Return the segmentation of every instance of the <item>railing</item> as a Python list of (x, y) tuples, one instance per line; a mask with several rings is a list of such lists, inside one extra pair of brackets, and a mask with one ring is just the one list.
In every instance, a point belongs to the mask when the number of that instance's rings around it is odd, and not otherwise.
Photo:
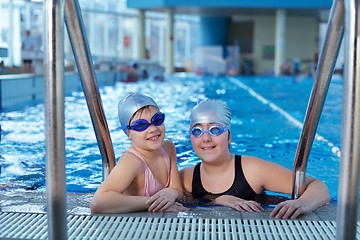
[(344, 4), (343, 0), (338, 1), (336, 0), (333, 5), (330, 14), (327, 32), (326, 36), (320, 56), (315, 79), (310, 99), (308, 105), (305, 119), (296, 154), (294, 164), (294, 180), (292, 198), (299, 198), (304, 191), (306, 179), (306, 174), (307, 160), (309, 156), (311, 148), (319, 121), (321, 113), (330, 82), (334, 69), (344, 31)]
[(306, 171), (307, 161), (316, 131), (326, 95), (333, 72), (345, 29), (345, 50), (346, 54), (344, 72), (343, 112), (341, 142), (342, 151), (341, 157), (337, 213), (337, 239), (356, 239), (357, 210), (359, 198), (360, 142), (360, 67), (358, 59), (360, 58), (358, 41), (359, 35), (359, 0), (346, 0), (344, 5), (344, 0), (335, 0), (332, 7), (328, 24), (327, 34), (320, 57), (315, 80), (305, 119), (304, 125), (299, 142), (294, 164), (294, 181), (292, 198), (299, 198), (305, 189), (306, 177)]
[[(344, 0), (335, 0), (330, 15), (326, 39), (320, 57), (316, 77), (296, 155), (294, 166), (294, 183), (293, 198), (299, 197), (303, 192), (306, 180), (306, 165), (317, 127), (341, 42), (345, 25), (346, 45), (346, 56), (344, 76), (344, 103), (342, 137), (342, 153), (341, 158), (337, 216), (337, 239), (356, 239), (356, 217), (359, 191), (360, 127), (360, 79), (358, 58), (359, 52), (357, 39), (359, 34), (358, 30), (360, 18), (358, 12), (359, 0), (347, 0), (344, 6)], [(47, 0), (45, 10), (45, 41), (45, 49), (46, 55), (44, 60), (45, 72), (45, 124), (46, 146), (46, 176), (47, 186), (49, 239), (66, 239), (66, 198), (64, 120), (64, 86), (63, 75), (64, 71), (63, 60), (63, 41), (64, 35), (63, 28), (64, 0)], [(96, 84), (94, 70), (81, 16), (78, 0), (65, 0), (65, 8), (66, 22), (89, 109), (99, 146), (103, 159), (103, 176), (104, 178), (115, 164), (114, 154), (106, 121), (103, 111), (100, 96)]]
[(64, 117), (64, 48), (63, 44), (64, 34), (63, 28), (64, 22), (64, 10), (66, 18), (66, 24), (83, 87), (86, 99), (103, 162), (103, 180), (115, 165), (115, 157), (106, 120), (102, 106), (100, 95), (96, 84), (95, 73), (82, 19), (79, 4), (77, 0), (47, 0), (45, 3), (45, 48), (46, 56), (44, 60), (45, 74), (45, 124), (46, 146), (46, 173), (48, 208), (48, 226), (50, 239), (67, 239), (66, 212), (65, 150)]
[(66, 205), (66, 191), (65, 168), (65, 139), (64, 116), (64, 66), (63, 51), (64, 53), (63, 39), (64, 35), (63, 30), (64, 23), (63, 18), (63, 0), (56, 1), (49, 0), (45, 2), (46, 13), (45, 14), (45, 29), (44, 33), (45, 45), (44, 70), (45, 68), (44, 81), (44, 89), (45, 95), (44, 99), (45, 111), (45, 142), (46, 150), (45, 154), (46, 166), (47, 211), (48, 213), (48, 225), (49, 239), (66, 239), (67, 235), (66, 214), (67, 216)]
[(78, 0), (65, 0), (65, 21), (74, 55), (79, 72), (83, 88), (89, 111), (96, 136), (100, 151), (102, 156), (103, 165), (103, 179), (105, 179), (115, 165), (115, 156), (105, 115), (103, 109), (100, 94), (96, 82), (96, 78), (92, 58), (86, 36)]
[(359, 25), (360, 23), (359, 0), (347, 0), (345, 3), (345, 57), (344, 82), (343, 101), (342, 127), (341, 144), (342, 149), (341, 156), (339, 184), (337, 212), (337, 239), (356, 239), (356, 228), (359, 194), (359, 172), (360, 168), (359, 164), (360, 158), (360, 74), (359, 58), (360, 56), (359, 49)]

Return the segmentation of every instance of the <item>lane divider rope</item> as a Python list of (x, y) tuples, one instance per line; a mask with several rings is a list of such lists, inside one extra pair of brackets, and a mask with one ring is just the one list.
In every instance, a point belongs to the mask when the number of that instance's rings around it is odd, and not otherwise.
[[(267, 105), (275, 111), (280, 113), (282, 115), (297, 127), (301, 130), (303, 128), (303, 124), (299, 121), (293, 117), (284, 110), (273, 103), (267, 99), (263, 97), (245, 84), (239, 80), (235, 78), (230, 78), (230, 81), (245, 90), (252, 96), (254, 97), (265, 105)], [(336, 146), (328, 140), (322, 136), (316, 133), (315, 138), (315, 139), (319, 141), (324, 142), (329, 146), (330, 146), (332, 151), (336, 156), (340, 157), (341, 153), (340, 148)]]

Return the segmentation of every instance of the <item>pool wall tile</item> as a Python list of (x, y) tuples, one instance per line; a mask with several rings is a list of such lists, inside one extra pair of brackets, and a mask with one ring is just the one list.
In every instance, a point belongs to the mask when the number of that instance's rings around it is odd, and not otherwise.
[[(2, 111), (5, 109), (13, 107), (20, 107), (22, 103), (30, 103), (33, 101), (43, 101), (44, 97), (44, 77), (42, 76), (31, 74), (19, 74), (15, 75), (4, 75), (0, 76), (0, 110)], [(82, 85), (79, 74), (75, 72), (76, 73), (65, 73), (64, 77), (65, 81), (64, 85), (65, 89), (65, 94), (74, 91), (82, 91)], [(96, 72), (96, 79), (98, 87), (105, 85), (113, 84), (116, 79), (116, 72), (109, 71), (111, 72)]]

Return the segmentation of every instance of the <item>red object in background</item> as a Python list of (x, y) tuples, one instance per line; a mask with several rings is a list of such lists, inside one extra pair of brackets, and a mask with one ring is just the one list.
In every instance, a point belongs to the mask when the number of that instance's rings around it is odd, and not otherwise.
[(173, 41), (173, 35), (170, 35), (170, 41)]
[(129, 36), (124, 36), (123, 43), (125, 47), (129, 47), (131, 44), (131, 37)]

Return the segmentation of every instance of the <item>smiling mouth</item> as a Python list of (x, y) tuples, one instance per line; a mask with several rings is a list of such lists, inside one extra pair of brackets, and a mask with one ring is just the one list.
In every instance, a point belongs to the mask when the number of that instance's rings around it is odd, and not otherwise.
[(210, 147), (202, 147), (202, 150), (206, 150), (205, 151), (214, 149), (216, 147), (214, 146)]
[(154, 141), (158, 139), (159, 137), (159, 135), (154, 136), (147, 139), (150, 141)]

